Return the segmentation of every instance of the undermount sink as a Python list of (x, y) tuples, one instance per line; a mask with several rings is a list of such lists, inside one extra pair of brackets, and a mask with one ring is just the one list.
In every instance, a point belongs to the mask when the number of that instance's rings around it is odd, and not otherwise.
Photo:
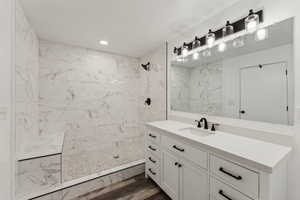
[(207, 131), (203, 130), (199, 128), (182, 128), (184, 129), (179, 129), (179, 131), (183, 133), (192, 134), (194, 135), (203, 137), (211, 135), (212, 134)]

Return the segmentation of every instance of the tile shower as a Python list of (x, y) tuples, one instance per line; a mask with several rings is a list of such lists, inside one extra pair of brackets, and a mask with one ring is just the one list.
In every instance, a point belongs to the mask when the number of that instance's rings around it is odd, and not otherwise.
[[(17, 100), (16, 104), (17, 110), (17, 137), (19, 154), (29, 154), (23, 161), (18, 162), (17, 171), (18, 195), (20, 196), (52, 187), (122, 165), (143, 159), (144, 155), (143, 146), (144, 122), (151, 120), (162, 120), (166, 118), (166, 73), (164, 59), (160, 54), (155, 54), (150, 57), (140, 59), (100, 52), (79, 47), (45, 41), (38, 38), (28, 22), (20, 5), (18, 4), (16, 24), (17, 34), (17, 61), (16, 65), (17, 75)], [(82, 194), (80, 192), (87, 192), (143, 172), (143, 166), (138, 166), (87, 183), (52, 194), (49, 198), (57, 199), (56, 195), (64, 199), (71, 199)], [(58, 154), (31, 159), (29, 155), (38, 150), (42, 144), (48, 144), (50, 149), (55, 147), (55, 142), (57, 137), (63, 137), (62, 154)], [(151, 60), (151, 69), (148, 73), (140, 67), (141, 62)], [(153, 100), (152, 106), (148, 106), (144, 104), (145, 99), (149, 97)], [(53, 146), (49, 145), (49, 141), (54, 141)]]

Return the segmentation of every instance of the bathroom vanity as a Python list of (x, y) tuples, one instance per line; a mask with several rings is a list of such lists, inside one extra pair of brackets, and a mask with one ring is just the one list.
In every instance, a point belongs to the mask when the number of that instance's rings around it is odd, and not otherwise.
[(290, 147), (283, 146), (219, 131), (215, 131), (205, 130), (192, 125), (180, 122), (167, 120), (169, 121), (158, 121), (147, 124), (146, 141), (145, 145), (146, 151), (146, 176), (152, 179), (174, 200), (282, 200), (287, 199), (287, 158), (291, 150)]

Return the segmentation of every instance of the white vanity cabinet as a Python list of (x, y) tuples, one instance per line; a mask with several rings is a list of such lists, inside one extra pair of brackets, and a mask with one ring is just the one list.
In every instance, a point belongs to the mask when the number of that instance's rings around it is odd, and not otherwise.
[[(209, 200), (209, 179), (207, 171), (207, 153), (198, 149), (182, 143), (175, 139), (162, 135), (156, 137), (161, 138), (161, 144), (154, 143), (149, 137), (150, 133), (148, 133), (146, 137), (146, 174), (150, 177), (174, 200)], [(153, 163), (149, 159), (150, 155), (156, 154), (159, 150), (160, 153), (158, 160), (160, 160), (160, 170), (156, 170), (155, 173), (161, 175), (158, 179), (153, 173)], [(151, 147), (155, 146), (158, 150), (154, 151)], [(158, 132), (154, 133), (151, 130), (151, 134), (158, 135)]]
[[(154, 127), (149, 127), (146, 137), (146, 176), (151, 178), (174, 200), (286, 200), (287, 191), (287, 161), (285, 159), (271, 169), (266, 169), (262, 168), (261, 163), (249, 162), (249, 166), (243, 162), (246, 158), (238, 158), (236, 159), (232, 156), (225, 156), (222, 153), (218, 154), (210, 148), (191, 140), (164, 130), (160, 130)], [(259, 146), (250, 146), (246, 148), (259, 148)], [(274, 149), (284, 148), (278, 145)], [(244, 152), (239, 152), (240, 155), (244, 155)]]

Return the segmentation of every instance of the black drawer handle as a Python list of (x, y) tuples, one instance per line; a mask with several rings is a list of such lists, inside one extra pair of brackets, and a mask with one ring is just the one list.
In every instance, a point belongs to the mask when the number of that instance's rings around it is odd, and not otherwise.
[(154, 161), (151, 157), (147, 158), (153, 163), (156, 163), (155, 159)]
[(158, 136), (152, 135), (150, 132), (149, 136), (153, 138), (156, 138)]
[(184, 149), (182, 148), (180, 148), (175, 145), (173, 145), (173, 148), (181, 152), (184, 152)]
[(154, 149), (151, 145), (147, 147), (153, 151), (156, 151), (155, 147)]
[(153, 169), (150, 168), (148, 169), (151, 174), (156, 175), (156, 173), (151, 170)]
[(219, 170), (220, 171), (225, 174), (237, 180), (242, 180), (242, 177), (238, 175), (239, 176), (234, 175), (229, 172), (227, 172), (227, 171), (222, 168), (224, 167), (220, 167)]
[(221, 189), (219, 192), (219, 194), (228, 200), (233, 200), (225, 194)]

